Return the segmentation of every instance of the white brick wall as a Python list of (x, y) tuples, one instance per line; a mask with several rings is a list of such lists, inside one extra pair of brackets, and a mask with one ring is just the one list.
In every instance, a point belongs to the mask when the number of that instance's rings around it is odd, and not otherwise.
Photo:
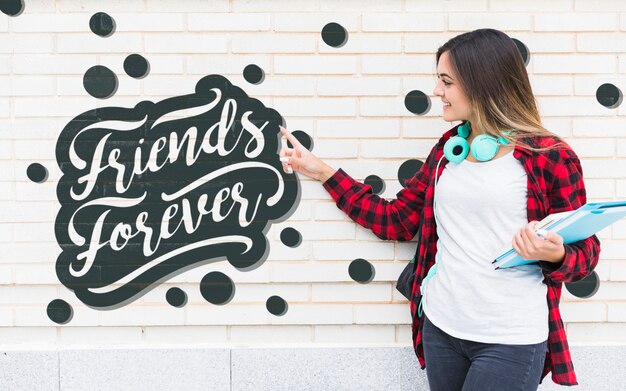
[[(197, 345), (210, 346), (411, 344), (407, 301), (394, 289), (396, 277), (415, 250), (415, 242), (383, 242), (347, 218), (334, 204), (320, 184), (302, 177), (300, 206), (289, 219), (270, 227), (267, 262), (252, 272), (238, 272), (225, 262), (203, 265), (168, 280), (129, 305), (107, 312), (88, 308), (57, 280), (55, 262), (60, 251), (54, 235), (54, 221), (59, 207), (55, 189), (61, 173), (55, 162), (55, 144), (60, 131), (75, 115), (95, 107), (113, 105), (131, 107), (141, 100), (156, 100), (192, 92), (197, 80), (207, 74), (220, 74), (284, 116), (290, 129), (304, 129), (314, 140), (316, 154), (360, 180), (374, 173), (386, 181), (383, 196), (391, 198), (402, 188), (397, 179), (398, 166), (409, 158), (424, 159), (439, 136), (453, 125), (441, 120), (441, 103), (432, 94), (436, 81), (435, 51), (451, 37), (479, 27), (499, 28), (528, 46), (531, 56), (527, 69), (546, 126), (567, 140), (582, 159), (589, 200), (626, 199), (626, 104), (616, 109), (603, 108), (594, 98), (599, 85), (609, 82), (626, 91), (626, 2), (579, 0), (403, 0), (383, 1), (285, 0), (145, 1), (28, 0), (25, 12), (14, 19), (0, 13), (0, 346), (161, 346)], [(626, 332), (626, 221), (599, 233), (603, 243), (598, 273), (602, 283), (596, 296), (581, 301), (564, 290), (561, 308), (571, 344), (624, 344)], [(100, 63), (116, 72), (120, 85), (114, 98), (99, 101), (87, 95), (82, 84), (85, 70)], [(199, 282), (208, 271), (226, 272), (236, 283), (236, 293), (231, 303), (219, 307), (206, 302), (199, 292)], [(59, 327), (46, 317), (46, 304), (59, 297), (72, 305), (75, 316), (69, 324)], [(405, 94), (417, 88), (430, 96), (433, 107), (423, 116), (412, 115), (403, 105)], [(347, 272), (351, 260), (366, 258), (376, 267), (375, 279), (369, 284), (354, 283)], [(137, 81), (124, 74), (123, 61), (131, 53), (140, 53), (150, 62), (150, 75)], [(340, 48), (329, 47), (321, 40), (320, 30), (329, 22), (338, 22), (348, 30), (348, 43)], [(90, 32), (88, 21), (94, 12), (108, 12), (116, 21), (116, 32), (106, 39)], [(50, 176), (44, 184), (34, 184), (26, 177), (26, 168), (35, 161), (47, 167)], [(281, 295), (290, 306), (282, 317), (270, 315), (264, 304), (271, 295)], [(181, 287), (188, 295), (187, 306), (175, 309), (164, 300), (170, 287)], [(295, 249), (280, 244), (280, 231), (292, 226), (302, 234), (302, 243)], [(249, 63), (262, 67), (266, 79), (259, 85), (249, 85), (241, 73)]]
[(586, 13), (550, 13), (538, 14), (534, 16), (534, 31), (541, 31), (560, 32), (567, 31), (573, 32), (592, 31), (615, 31), (618, 25), (619, 15), (611, 13)]
[(607, 55), (597, 55), (573, 53), (569, 54), (539, 54), (533, 57), (533, 69), (535, 73), (542, 74), (596, 74), (611, 73), (615, 72), (616, 66), (616, 61), (615, 56)]

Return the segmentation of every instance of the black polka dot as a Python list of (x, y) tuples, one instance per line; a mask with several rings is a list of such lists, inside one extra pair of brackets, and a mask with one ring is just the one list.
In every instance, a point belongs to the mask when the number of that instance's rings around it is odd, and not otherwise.
[(93, 14), (89, 21), (89, 26), (92, 32), (97, 35), (103, 37), (107, 37), (113, 34), (115, 30), (116, 25), (114, 19), (109, 15), (103, 12), (100, 12)]
[(263, 70), (258, 66), (254, 64), (250, 64), (245, 67), (243, 73), (244, 79), (248, 82), (252, 84), (260, 84), (264, 79), (265, 75)]
[(27, 175), (30, 180), (37, 183), (42, 183), (46, 181), (48, 177), (48, 172), (46, 168), (42, 165), (38, 163), (33, 163), (28, 166), (27, 171)]
[(166, 299), (169, 304), (173, 306), (178, 308), (182, 307), (186, 304), (187, 300), (187, 295), (182, 289), (175, 287), (169, 289), (166, 293)]
[(83, 78), (83, 85), (85, 89), (91, 96), (102, 99), (105, 99), (113, 96), (116, 91), (118, 86), (117, 77), (111, 70), (104, 66), (97, 65), (88, 69)]
[(280, 239), (283, 244), (289, 247), (296, 247), (300, 245), (302, 238), (300, 232), (293, 228), (287, 227), (281, 231), (280, 235)]
[(422, 115), (429, 111), (431, 106), (431, 102), (428, 96), (421, 91), (417, 90), (413, 90), (408, 93), (405, 98), (404, 103), (407, 110), (414, 114)]
[(14, 17), (18, 16), (24, 11), (25, 5), (23, 0), (0, 0), (0, 11), (9, 16)]
[(323, 27), (321, 35), (324, 42), (329, 46), (338, 48), (343, 46), (347, 41), (348, 35), (347, 31), (344, 27), (337, 23), (332, 22), (327, 24)]
[(374, 278), (375, 272), (374, 266), (369, 262), (363, 259), (358, 258), (352, 261), (349, 266), (349, 274), (352, 279), (360, 283), (368, 283)]
[(608, 108), (617, 108), (621, 104), (623, 99), (623, 95), (620, 89), (614, 85), (610, 83), (606, 83), (597, 88), (596, 94), (596, 98), (599, 103), (604, 106)]
[(55, 299), (48, 304), (47, 309), (47, 314), (50, 320), (58, 324), (65, 324), (72, 320), (73, 314), (73, 310), (71, 306), (65, 301), (60, 299)]
[(594, 270), (590, 275), (579, 281), (575, 282), (566, 282), (565, 285), (566, 289), (573, 295), (579, 298), (589, 298), (596, 294), (596, 293), (599, 288), (600, 282), (597, 274)]
[[(313, 141), (309, 135), (303, 131), (301, 130), (296, 130), (290, 133), (308, 150), (311, 151), (313, 147)], [(289, 148), (293, 148), (292, 144), (288, 141), (287, 140), (287, 144)]]
[(369, 175), (369, 176), (365, 178), (364, 183), (371, 186), (372, 188), (372, 192), (375, 194), (380, 194), (384, 192), (385, 186), (383, 179), (376, 175)]
[(288, 305), (286, 301), (282, 298), (278, 296), (272, 296), (266, 300), (266, 307), (268, 311), (274, 315), (278, 316), (282, 316), (286, 313), (288, 309)]
[(138, 54), (132, 54), (127, 56), (123, 64), (125, 72), (130, 76), (134, 78), (140, 79), (145, 77), (148, 73), (150, 67), (148, 61), (142, 56)]
[(423, 162), (417, 159), (411, 159), (404, 162), (400, 167), (398, 171), (398, 180), (403, 187), (406, 187), (405, 182), (413, 177), (420, 169), (423, 164)]
[(226, 304), (231, 301), (234, 296), (235, 290), (235, 286), (232, 280), (226, 275), (220, 272), (210, 272), (202, 278), (200, 285), (200, 290), (203, 297), (209, 302), (213, 304), (220, 305)]
[(523, 43), (517, 39), (513, 38), (512, 40), (513, 40), (519, 51), (523, 61), (526, 67), (528, 65), (530, 58), (528, 47)]

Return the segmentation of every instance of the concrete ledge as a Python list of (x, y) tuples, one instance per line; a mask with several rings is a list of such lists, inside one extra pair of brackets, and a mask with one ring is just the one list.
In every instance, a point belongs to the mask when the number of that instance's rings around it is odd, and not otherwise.
[(230, 351), (226, 349), (158, 349), (146, 350), (63, 350), (59, 352), (61, 390), (219, 390), (230, 390)]
[(0, 351), (0, 390), (59, 390), (59, 356), (57, 351), (53, 350), (46, 351)]
[(425, 372), (421, 371), (411, 348), (351, 348), (347, 349), (331, 348), (313, 348), (309, 349), (249, 349), (233, 350), (232, 359), (232, 390), (355, 390), (413, 390), (428, 389)]
[[(312, 347), (308, 348), (297, 348), (151, 349), (111, 349), (4, 351), (0, 347), (0, 390), (170, 390), (174, 389), (227, 391), (260, 390), (427, 390), (426, 372), (421, 370), (410, 347), (332, 348)], [(580, 386), (573, 389), (594, 391), (623, 389), (626, 382), (626, 346), (588, 346), (571, 348)], [(547, 378), (538, 390), (564, 390)]]

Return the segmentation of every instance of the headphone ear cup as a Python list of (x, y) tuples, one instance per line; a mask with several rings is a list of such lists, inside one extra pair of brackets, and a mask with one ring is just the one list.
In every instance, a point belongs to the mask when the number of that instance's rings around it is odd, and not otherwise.
[(471, 145), (471, 152), (476, 160), (483, 162), (493, 159), (497, 153), (499, 149), (499, 145), (496, 139), (492, 136), (484, 134), (482, 134), (475, 137)]
[(471, 130), (471, 126), (469, 122), (470, 121), (466, 121), (457, 128), (457, 135), (461, 137), (467, 139)]
[(463, 161), (467, 156), (469, 152), (469, 145), (466, 139), (458, 136), (454, 136), (449, 138), (447, 142), (444, 145), (443, 152), (444, 150), (444, 155), (449, 162), (455, 163), (459, 163)]

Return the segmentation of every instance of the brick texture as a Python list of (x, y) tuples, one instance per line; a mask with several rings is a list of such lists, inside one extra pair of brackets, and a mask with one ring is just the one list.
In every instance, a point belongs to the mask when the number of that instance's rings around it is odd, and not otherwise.
[[(436, 81), (435, 53), (441, 44), (462, 32), (485, 27), (499, 28), (525, 44), (530, 52), (529, 75), (546, 128), (567, 139), (582, 160), (589, 201), (626, 199), (626, 105), (610, 109), (597, 103), (597, 88), (606, 82), (626, 91), (626, 1), (543, 0), (432, 0), (356, 1), (311, 0), (127, 1), (41, 0), (26, 3), (26, 11), (14, 19), (0, 13), (0, 314), (0, 347), (29, 344), (63, 347), (84, 346), (188, 346), (197, 344), (221, 346), (369, 344), (410, 344), (409, 305), (394, 289), (396, 277), (413, 254), (416, 242), (383, 242), (347, 218), (335, 205), (319, 183), (300, 175), (300, 203), (286, 221), (275, 222), (267, 231), (268, 249), (265, 263), (253, 271), (238, 271), (225, 261), (200, 265), (163, 281), (137, 300), (120, 308), (100, 311), (87, 307), (58, 280), (55, 263), (61, 251), (54, 230), (59, 204), (55, 192), (63, 171), (56, 165), (55, 146), (60, 132), (73, 117), (99, 106), (133, 107), (142, 100), (154, 102), (177, 95), (192, 94), (198, 80), (208, 74), (221, 74), (252, 97), (280, 112), (290, 130), (304, 130), (314, 141), (313, 152), (335, 168), (341, 167), (359, 181), (374, 173), (385, 181), (383, 197), (391, 198), (402, 188), (397, 177), (399, 166), (408, 159), (424, 159), (439, 136), (454, 124), (443, 122), (441, 100), (432, 94)], [(571, 343), (626, 343), (626, 221), (601, 232), (600, 288), (595, 296), (582, 300), (565, 291), (561, 308)], [(85, 71), (95, 65), (105, 65), (117, 75), (118, 89), (113, 97), (101, 100), (88, 95), (82, 83)], [(222, 271), (237, 284), (232, 301), (225, 305), (208, 304), (198, 287), (209, 271)], [(96, 12), (108, 12), (116, 21), (116, 31), (104, 39), (89, 31), (89, 18)], [(68, 325), (55, 325), (46, 314), (49, 301), (63, 298), (75, 311)], [(375, 279), (369, 284), (356, 283), (348, 273), (351, 261), (366, 258), (375, 266)], [(431, 109), (423, 115), (414, 115), (403, 106), (406, 93), (419, 89), (431, 98)], [(136, 80), (126, 74), (122, 63), (132, 53), (142, 54), (151, 65), (148, 76)], [(347, 44), (337, 48), (325, 44), (320, 31), (330, 22), (340, 23), (348, 33)], [(276, 294), (286, 300), (289, 310), (282, 316), (272, 315), (266, 308), (267, 299)], [(265, 80), (256, 86), (245, 81), (242, 70), (252, 63), (264, 70)], [(30, 164), (38, 162), (48, 169), (45, 183), (33, 183), (26, 174)], [(280, 234), (287, 227), (298, 229), (303, 239), (296, 248), (283, 245)], [(188, 295), (185, 307), (175, 308), (165, 300), (170, 288), (180, 288)]]

